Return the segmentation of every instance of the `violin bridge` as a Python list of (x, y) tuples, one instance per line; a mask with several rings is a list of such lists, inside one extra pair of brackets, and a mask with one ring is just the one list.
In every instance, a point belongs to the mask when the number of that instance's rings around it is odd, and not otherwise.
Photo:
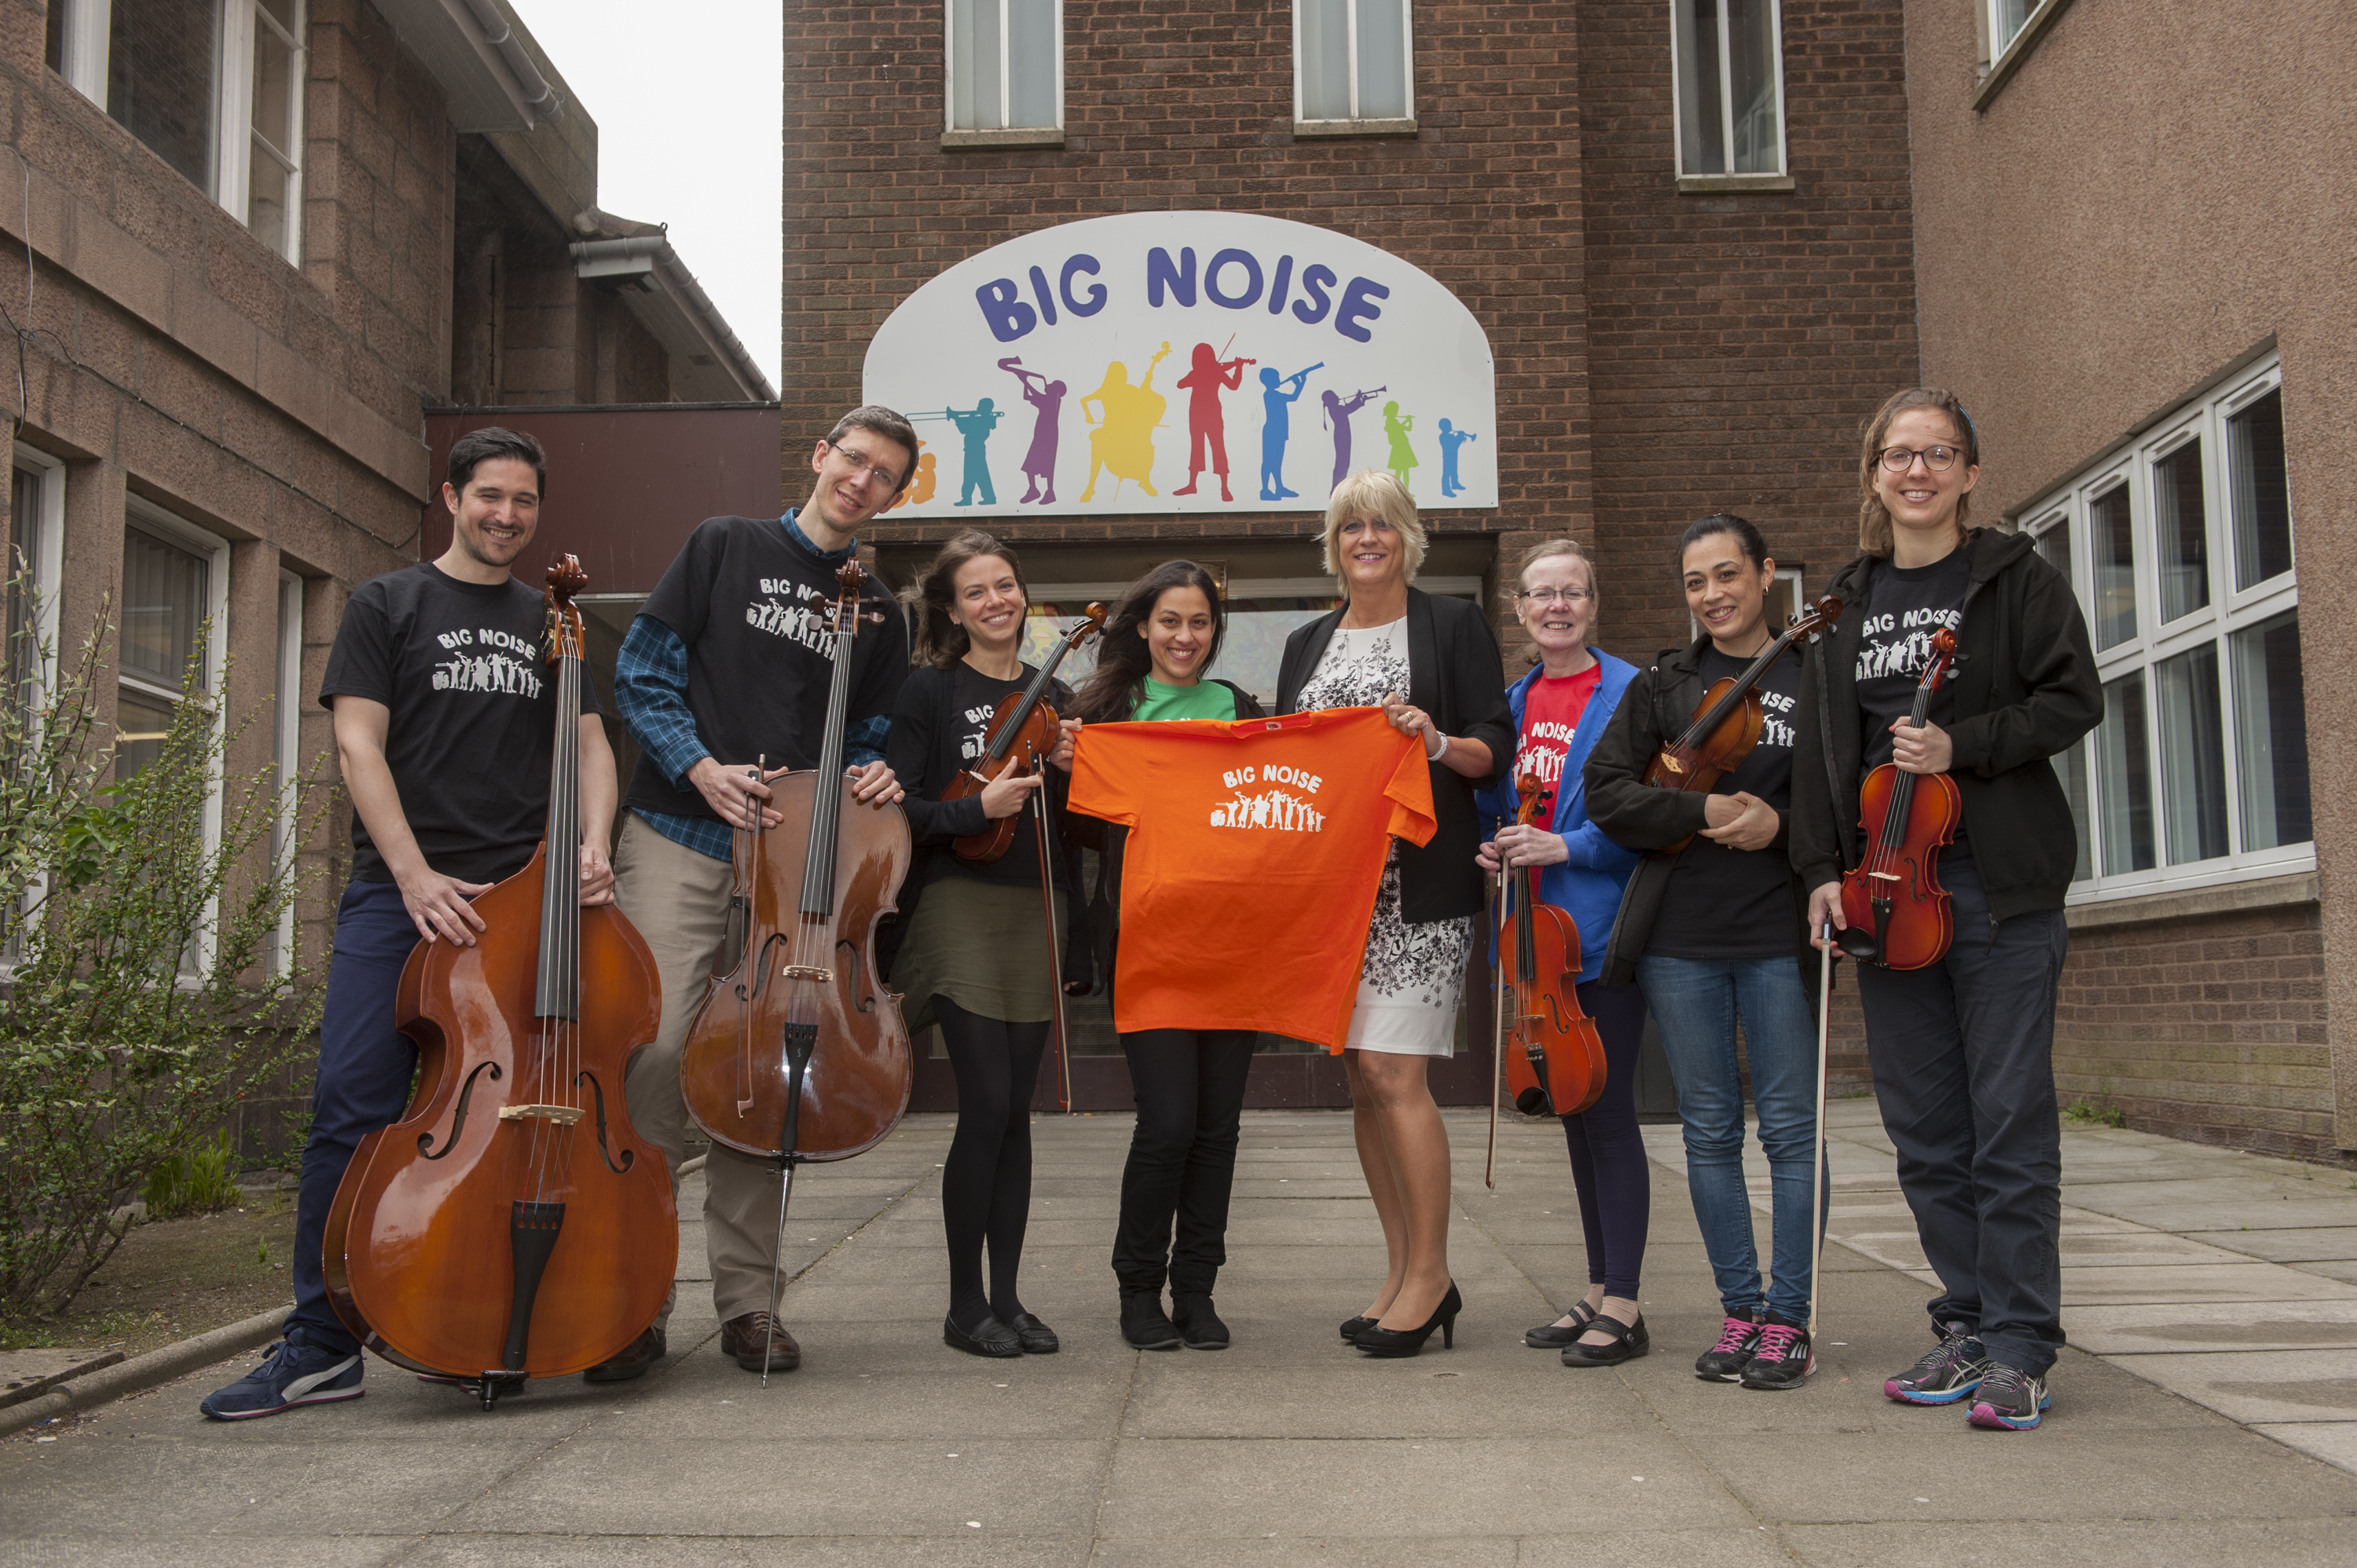
[(585, 1113), (579, 1107), (542, 1104), (521, 1104), (502, 1107), (499, 1112), (499, 1119), (504, 1121), (544, 1120), (568, 1126), (579, 1122)]
[(1868, 872), (1867, 875), (1870, 879), (1897, 883), (1904, 879), (1898, 874)]
[(834, 977), (833, 970), (829, 968), (798, 965), (786, 965), (781, 971), (781, 979), (809, 981), (823, 984), (832, 983)]

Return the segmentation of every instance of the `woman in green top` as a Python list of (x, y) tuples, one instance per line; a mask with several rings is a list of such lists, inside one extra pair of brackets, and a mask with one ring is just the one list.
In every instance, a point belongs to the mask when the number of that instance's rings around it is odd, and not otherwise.
[[(1139, 1348), (1223, 1348), (1231, 1335), (1212, 1308), (1211, 1292), (1221, 1265), (1245, 1087), (1256, 1036), (1251, 1031), (1164, 1029), (1120, 1034), (1136, 1102), (1137, 1121), (1124, 1174), (1113, 1263), (1120, 1291), (1123, 1336)], [(1071, 714), (1083, 724), (1149, 720), (1252, 718), (1263, 715), (1259, 704), (1238, 686), (1203, 675), (1215, 660), (1225, 624), (1216, 580), (1199, 564), (1175, 560), (1153, 569), (1125, 592), (1107, 621), (1095, 670), (1079, 688)], [(1092, 913), (1103, 915), (1100, 958), (1110, 986), (1119, 914), (1119, 882), (1126, 829), (1106, 824)], [(1167, 1315), (1160, 1301), (1166, 1282), (1172, 1298)]]

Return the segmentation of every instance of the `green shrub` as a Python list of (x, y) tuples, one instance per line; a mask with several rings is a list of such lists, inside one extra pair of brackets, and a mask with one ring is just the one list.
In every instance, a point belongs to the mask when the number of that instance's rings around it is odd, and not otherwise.
[(144, 1191), (147, 1219), (154, 1220), (214, 1212), (232, 1206), (242, 1195), (233, 1151), (226, 1131), (211, 1142), (200, 1142), (192, 1148), (168, 1155), (149, 1171)]
[(2072, 1124), (2089, 1126), (2099, 1125), (2124, 1129), (2126, 1124), (2126, 1113), (2115, 1103), (2099, 1104), (2083, 1096), (2063, 1111), (2063, 1120)]

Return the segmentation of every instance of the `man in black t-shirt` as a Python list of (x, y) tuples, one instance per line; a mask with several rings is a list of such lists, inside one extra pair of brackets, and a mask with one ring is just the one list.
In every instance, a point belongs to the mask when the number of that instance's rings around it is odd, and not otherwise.
[[(846, 413), (811, 454), (814, 483), (802, 507), (777, 519), (713, 517), (698, 526), (636, 618), (617, 660), (616, 707), (642, 748), (616, 853), (617, 901), (651, 946), (662, 980), (664, 1004), (656, 1040), (630, 1061), (625, 1085), (633, 1127), (664, 1152), (675, 1176), (688, 1125), (680, 1081), (681, 1049), (722, 951), (734, 888), (732, 831), (756, 808), (779, 827), (769, 786), (751, 776), (764, 760), (771, 775), (815, 768), (823, 747), (833, 671), (824, 612), (838, 591), (834, 575), (857, 550), (854, 531), (895, 498), (912, 477), (917, 437), (900, 414), (872, 405)], [(792, 1369), (800, 1347), (774, 1320), (770, 1295), (778, 1199), (778, 1166), (715, 1144), (705, 1161), (705, 1239), (724, 1351), (749, 1369)], [(890, 714), (909, 661), (909, 634), (895, 600), (873, 581), (864, 590), (865, 607), (883, 618), (861, 628), (851, 647), (844, 752), (862, 801), (898, 801), (901, 794), (882, 756)], [(670, 1303), (625, 1353), (585, 1374), (594, 1382), (635, 1378), (663, 1355)]]
[[(441, 557), (368, 581), (348, 603), (320, 693), (332, 713), (341, 776), (355, 805), (352, 877), (340, 901), (322, 1024), (310, 1131), (303, 1159), (292, 1273), (297, 1300), (284, 1337), (255, 1371), (202, 1401), (203, 1413), (225, 1421), (271, 1415), (302, 1404), (352, 1399), (362, 1393), (361, 1349), (327, 1301), (321, 1239), (328, 1213), (359, 1140), (401, 1118), (408, 1103), (417, 1049), (393, 1023), (399, 976), (419, 939), (471, 946), (486, 926), (469, 901), (524, 867), (545, 832), (557, 703), (556, 683), (544, 660), (544, 596), (511, 576), (511, 566), (534, 536), (544, 482), (544, 454), (531, 435), (493, 427), (466, 434), (452, 447), (442, 497), (454, 515), (453, 542)], [(590, 690), (578, 725), (582, 903), (608, 904), (614, 895), (608, 849), (616, 798), (615, 766)]]

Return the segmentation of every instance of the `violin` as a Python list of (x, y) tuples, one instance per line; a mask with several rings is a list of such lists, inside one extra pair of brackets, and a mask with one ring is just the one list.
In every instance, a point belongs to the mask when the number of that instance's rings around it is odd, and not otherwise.
[[(1962, 815), (1958, 785), (1946, 774), (1912, 774), (1889, 762), (1872, 768), (1860, 788), (1861, 827), (1870, 846), (1863, 861), (1841, 879), (1841, 900), (1846, 927), (1837, 943), (1848, 956), (1894, 970), (1919, 970), (1941, 961), (1952, 944), (1953, 918), (1949, 895), (1936, 879), (1939, 849), (1952, 843)], [(1957, 644), (1953, 628), (1943, 627), (1930, 640), (1930, 658), (1918, 686), (1909, 721), (1912, 728), (1925, 727), (1930, 702), (1955, 659)]]
[(888, 802), (860, 810), (844, 766), (852, 647), (860, 624), (884, 621), (887, 611), (862, 607), (860, 590), (868, 572), (853, 560), (837, 572), (838, 593), (826, 615), (833, 673), (822, 747), (816, 770), (790, 772), (775, 780), (770, 809), (801, 828), (769, 829), (758, 801), (736, 831), (734, 846), (742, 946), (733, 965), (712, 982), (689, 1027), (681, 1063), (683, 1098), (689, 1115), (713, 1141), (746, 1155), (777, 1161), (781, 1172), (778, 1253), (773, 1254), (772, 1312), (792, 1173), (801, 1164), (847, 1159), (882, 1142), (905, 1113), (913, 1086), (914, 1059), (899, 995), (883, 990), (874, 961), (874, 938), (912, 863), (911, 837), (905, 814)]
[[(1764, 729), (1764, 706), (1756, 685), (1796, 639), (1813, 643), (1835, 631), (1844, 607), (1839, 597), (1827, 594), (1808, 609), (1790, 618), (1787, 628), (1740, 675), (1718, 679), (1705, 692), (1685, 731), (1659, 749), (1644, 773), (1644, 783), (1700, 794), (1708, 794), (1753, 751)], [(1691, 834), (1655, 852), (1664, 857), (1677, 855), (1694, 841)]]
[(419, 1082), (404, 1120), (363, 1138), (339, 1186), (325, 1229), (324, 1262), (330, 1302), (344, 1325), (370, 1349), (412, 1369), (460, 1375), (473, 1382), (484, 1410), (529, 1378), (563, 1376), (607, 1361), (626, 1348), (661, 1310), (676, 1269), (677, 1225), (666, 1161), (631, 1126), (624, 1097), (624, 1062), (657, 1033), (661, 999), (657, 970), (646, 943), (615, 907), (581, 908), (578, 791), (585, 636), (575, 599), (588, 579), (569, 553), (547, 573), (548, 639), (558, 702), (545, 837), (523, 869), (473, 901), (486, 929), (474, 947), (422, 941), (407, 960), (397, 990), (395, 1023), (419, 1047)]
[[(1507, 1089), (1517, 1110), (1526, 1115), (1578, 1113), (1596, 1104), (1605, 1088), (1607, 1067), (1597, 1026), (1580, 1008), (1575, 988), (1584, 961), (1577, 926), (1565, 909), (1539, 901), (1540, 866), (1507, 869), (1504, 894), (1506, 911), (1498, 940), (1501, 975), (1501, 1012), (1508, 1039), (1503, 1054)], [(1553, 798), (1534, 774), (1519, 779), (1517, 825), (1529, 826), (1541, 805), (1551, 805)], [(1524, 883), (1521, 908), (1515, 908), (1515, 883)]]
[[(939, 798), (944, 802), (974, 796), (1011, 771), (1030, 771), (1053, 753), (1058, 742), (1060, 716), (1043, 699), (1048, 684), (1066, 656), (1102, 632), (1107, 613), (1103, 605), (1091, 602), (1077, 623), (1063, 634), (1023, 692), (1000, 700), (986, 728), (984, 755), (974, 765), (952, 777)], [(1021, 812), (990, 821), (980, 832), (957, 838), (951, 846), (955, 856), (972, 863), (987, 864), (1000, 860), (1012, 845)]]

